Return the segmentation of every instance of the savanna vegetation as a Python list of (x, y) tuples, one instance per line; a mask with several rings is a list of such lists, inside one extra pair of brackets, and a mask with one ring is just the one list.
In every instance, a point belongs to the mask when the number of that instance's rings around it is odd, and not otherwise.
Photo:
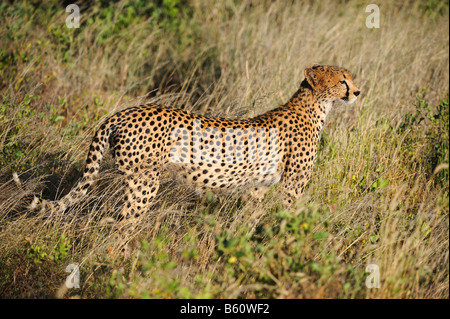
[[(65, 23), (69, 13), (64, 10), (70, 1), (31, 1), (5, 1), (0, 4), (0, 294), (2, 298), (443, 298), (449, 298), (449, 60), (449, 1), (379, 1), (380, 28), (366, 28), (368, 1), (208, 1), (204, 0), (120, 1), (80, 1), (80, 28), (68, 28)], [(240, 200), (240, 194), (197, 197), (190, 189), (169, 180), (163, 184), (156, 202), (131, 235), (128, 256), (115, 251), (116, 218), (121, 206), (121, 176), (114, 168), (110, 154), (102, 164), (100, 179), (89, 193), (89, 198), (60, 216), (33, 212), (26, 209), (34, 194), (50, 201), (66, 194), (81, 176), (92, 135), (105, 118), (124, 108), (148, 102), (172, 106), (207, 115), (236, 118), (253, 117), (286, 102), (302, 82), (304, 69), (314, 62), (341, 66), (351, 70), (362, 93), (356, 104), (348, 105), (336, 104), (327, 119), (314, 172), (302, 199), (292, 210), (283, 208), (275, 185), (261, 203)], [(73, 262), (80, 266), (80, 288), (66, 289), (67, 266)], [(369, 288), (365, 285), (368, 264), (379, 266), (380, 288)], [(11, 178), (15, 171), (23, 183), (19, 188)]]

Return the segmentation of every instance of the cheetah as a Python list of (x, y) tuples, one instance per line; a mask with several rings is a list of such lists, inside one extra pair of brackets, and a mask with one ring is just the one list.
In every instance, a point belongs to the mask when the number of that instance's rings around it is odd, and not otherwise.
[(154, 202), (160, 183), (161, 172), (166, 168), (197, 190), (224, 190), (251, 189), (256, 196), (264, 193), (272, 185), (280, 182), (280, 194), (285, 204), (290, 205), (301, 196), (310, 178), (315, 161), (322, 128), (334, 101), (339, 100), (349, 104), (355, 102), (360, 91), (353, 81), (352, 73), (341, 67), (314, 64), (304, 70), (305, 77), (300, 86), (287, 103), (254, 118), (240, 120), (202, 116), (178, 109), (149, 104), (128, 108), (118, 112), (107, 119), (96, 133), (88, 151), (84, 173), (77, 185), (68, 194), (58, 201), (47, 201), (34, 197), (31, 208), (44, 210), (48, 207), (55, 211), (62, 212), (83, 198), (97, 177), (106, 146), (109, 145), (119, 171), (124, 174), (124, 205), (120, 213), (120, 220), (135, 220)]

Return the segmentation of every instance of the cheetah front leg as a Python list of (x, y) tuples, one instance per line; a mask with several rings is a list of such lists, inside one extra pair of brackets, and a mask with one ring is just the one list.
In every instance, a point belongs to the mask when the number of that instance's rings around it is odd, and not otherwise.
[(300, 173), (296, 173), (298, 172), (290, 174), (285, 174), (282, 179), (280, 186), (283, 199), (283, 206), (288, 207), (292, 206), (296, 200), (300, 199), (308, 182), (310, 178), (310, 174), (305, 172)]

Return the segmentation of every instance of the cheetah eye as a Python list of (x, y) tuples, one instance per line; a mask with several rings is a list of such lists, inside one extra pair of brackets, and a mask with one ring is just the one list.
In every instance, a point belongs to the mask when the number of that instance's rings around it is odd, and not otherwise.
[(346, 82), (344, 79), (343, 81), (338, 82), (341, 84), (344, 84), (345, 86)]

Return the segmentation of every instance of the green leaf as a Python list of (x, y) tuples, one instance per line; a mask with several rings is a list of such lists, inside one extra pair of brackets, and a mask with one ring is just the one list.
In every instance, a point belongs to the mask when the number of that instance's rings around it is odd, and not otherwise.
[(378, 188), (383, 188), (388, 186), (390, 182), (390, 180), (386, 179), (379, 179), (378, 184)]
[(318, 240), (327, 238), (329, 235), (329, 233), (325, 232), (318, 232), (313, 235), (313, 239)]
[(370, 241), (373, 245), (374, 244), (379, 240), (379, 235), (370, 235)]
[(141, 242), (141, 247), (144, 251), (148, 251), (150, 249), (150, 245), (149, 245), (148, 241), (144, 240), (142, 241)]
[(176, 267), (177, 265), (177, 263), (172, 261), (170, 262), (168, 262), (165, 266), (166, 269), (172, 269)]
[(431, 233), (431, 227), (424, 221), (422, 225), (421, 226), (420, 232), (423, 239), (425, 239), (429, 237)]

